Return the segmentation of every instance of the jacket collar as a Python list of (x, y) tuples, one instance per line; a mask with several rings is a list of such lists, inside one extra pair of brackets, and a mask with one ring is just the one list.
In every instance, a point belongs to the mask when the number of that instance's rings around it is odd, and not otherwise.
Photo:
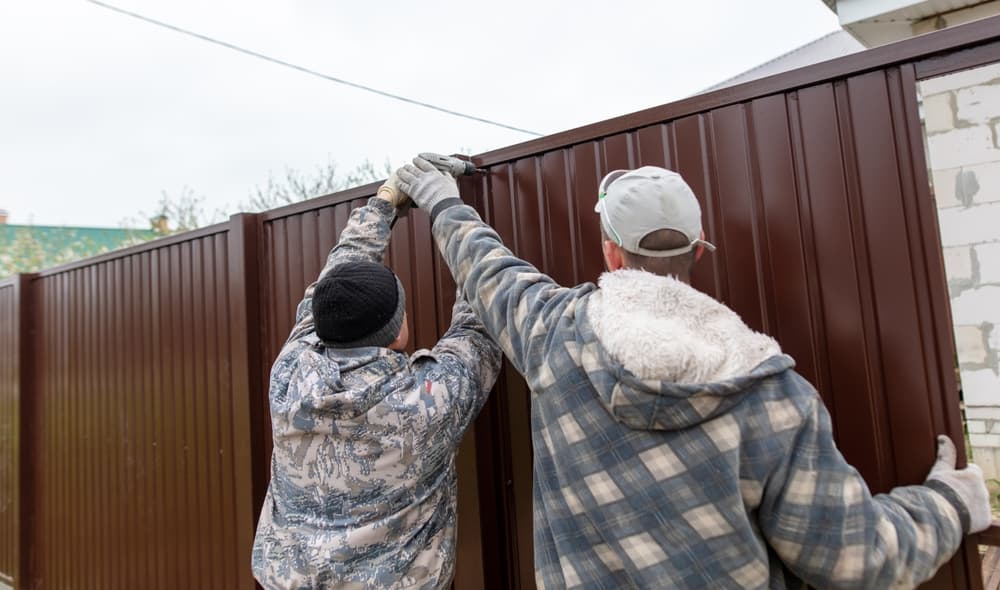
[(595, 335), (612, 358), (640, 379), (652, 379), (681, 384), (711, 383), (744, 375), (769, 358), (781, 354), (780, 346), (770, 337), (751, 330), (735, 312), (707, 295), (671, 277), (664, 277), (640, 270), (625, 269), (601, 275), (598, 289), (589, 299), (587, 314)]

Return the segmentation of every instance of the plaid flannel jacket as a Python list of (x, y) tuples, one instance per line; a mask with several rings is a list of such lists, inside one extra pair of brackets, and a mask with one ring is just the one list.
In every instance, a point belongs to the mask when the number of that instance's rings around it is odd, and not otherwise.
[(846, 463), (833, 442), (829, 415), (813, 387), (794, 371), (791, 357), (776, 354), (746, 374), (719, 382), (684, 385), (636, 377), (608, 354), (592, 328), (587, 301), (599, 292), (592, 283), (565, 289), (510, 252), (473, 209), (453, 199), (433, 211), (433, 234), (463, 294), (531, 388), (534, 459), (534, 548), (537, 585), (541, 588), (798, 588), (803, 581), (820, 588), (912, 586), (930, 577), (959, 546), (969, 517), (958, 497), (922, 486), (898, 487), (888, 494), (872, 495), (856, 470)]

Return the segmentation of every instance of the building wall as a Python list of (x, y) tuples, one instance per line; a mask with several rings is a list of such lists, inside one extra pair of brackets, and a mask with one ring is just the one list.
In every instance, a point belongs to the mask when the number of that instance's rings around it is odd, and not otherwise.
[(1000, 317), (1000, 64), (995, 64), (921, 82), (929, 163), (939, 215), (942, 242), (968, 429), (974, 460), (982, 466), (988, 478), (1000, 478)]

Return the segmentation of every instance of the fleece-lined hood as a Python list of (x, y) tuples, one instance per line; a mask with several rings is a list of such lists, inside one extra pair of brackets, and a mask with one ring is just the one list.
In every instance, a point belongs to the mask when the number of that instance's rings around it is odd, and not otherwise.
[(739, 401), (741, 393), (762, 379), (792, 367), (792, 359), (783, 355), (776, 341), (751, 329), (731, 310), (710, 297), (675, 279), (637, 270), (621, 270), (601, 275), (598, 290), (589, 297), (586, 308), (586, 321), (581, 323), (582, 339), (595, 338), (599, 344), (591, 353), (601, 355), (600, 363), (610, 370), (588, 372), (608, 410), (622, 423), (637, 429), (670, 430), (688, 427), (718, 415)]

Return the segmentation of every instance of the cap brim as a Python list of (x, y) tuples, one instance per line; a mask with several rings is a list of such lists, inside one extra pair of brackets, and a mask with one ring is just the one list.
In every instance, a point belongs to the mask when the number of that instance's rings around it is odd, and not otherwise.
[(708, 241), (702, 239), (698, 239), (691, 243), (694, 245), (698, 245), (702, 246), (706, 249), (713, 252), (716, 251), (716, 246)]
[[(617, 169), (610, 172), (603, 177), (599, 185), (599, 190), (598, 188), (599, 195), (606, 194), (608, 187), (616, 180), (631, 171), (621, 169)], [(595, 205), (594, 212), (601, 213), (603, 209), (603, 203), (599, 196), (598, 203)]]

